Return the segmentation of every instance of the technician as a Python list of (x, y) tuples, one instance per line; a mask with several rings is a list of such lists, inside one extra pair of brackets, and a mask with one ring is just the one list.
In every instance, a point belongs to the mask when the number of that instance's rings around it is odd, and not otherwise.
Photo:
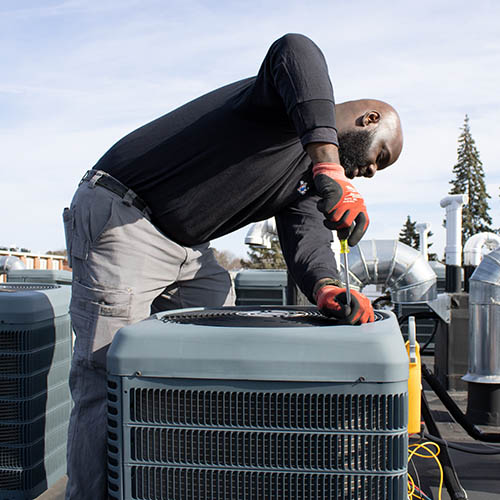
[(332, 228), (347, 236), (350, 246), (357, 244), (366, 231), (369, 221), (363, 198), (348, 180), (358, 176), (369, 177), (396, 161), (402, 149), (402, 134), (398, 114), (389, 104), (374, 100), (359, 100), (336, 105), (326, 63), (321, 50), (308, 37), (290, 33), (272, 44), (257, 76), (233, 83), (203, 96), (134, 131), (115, 144), (82, 179), (70, 206), (63, 213), (68, 254), (73, 271), (71, 314), (76, 339), (69, 383), (74, 401), (68, 440), (68, 481), (66, 499), (107, 499), (107, 428), (106, 353), (117, 329), (148, 317), (154, 311), (181, 307), (233, 305), (234, 297), (229, 274), (217, 264), (208, 242), (253, 222), (275, 216), (280, 242), (289, 271), (304, 294), (326, 314), (355, 325), (374, 320), (370, 300), (354, 291), (348, 308), (331, 248)]

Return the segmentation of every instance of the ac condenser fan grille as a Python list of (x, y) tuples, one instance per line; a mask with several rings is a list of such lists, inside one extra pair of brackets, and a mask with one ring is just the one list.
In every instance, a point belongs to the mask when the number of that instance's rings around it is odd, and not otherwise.
[(178, 426), (192, 426), (229, 427), (256, 429), (321, 430), (399, 430), (404, 427), (406, 420), (406, 394), (396, 395), (316, 394), (301, 393), (169, 390), (136, 388), (130, 390), (130, 418), (132, 422), (168, 424)]
[(136, 388), (130, 390), (127, 440), (130, 444), (131, 482), (132, 498), (146, 500), (160, 498), (185, 500), (195, 498), (201, 500), (226, 499), (294, 499), (396, 500), (404, 489), (407, 441), (406, 428), (407, 393), (382, 395), (269, 392), (262, 391), (172, 390)]
[(292, 470), (301, 471), (367, 470), (390, 471), (404, 467), (404, 455), (388, 453), (406, 444), (406, 437), (389, 435), (379, 436), (360, 434), (308, 433), (279, 432), (229, 431), (180, 429), (133, 428), (131, 432), (131, 456), (133, 461), (142, 462), (175, 465), (228, 467), (233, 468)]
[(15, 293), (15, 292), (28, 290), (31, 291), (48, 290), (52, 290), (60, 288), (60, 285), (54, 284), (30, 283), (8, 283), (4, 284), (0, 284), (0, 292), (3, 293)]
[(313, 500), (324, 499), (347, 500), (400, 499), (397, 493), (405, 490), (406, 475), (391, 477), (360, 475), (343, 475), (271, 472), (218, 470), (177, 468), (141, 467), (132, 467), (132, 495), (134, 499), (148, 500), (167, 499), (191, 499), (202, 500), (225, 499), (252, 500)]
[[(327, 317), (311, 307), (295, 307), (291, 309), (286, 307), (258, 308), (251, 306), (239, 306), (234, 308), (228, 307), (221, 309), (213, 309), (201, 311), (186, 311), (182, 313), (173, 313), (165, 316), (160, 320), (167, 323), (189, 324), (205, 326), (236, 327), (272, 328), (295, 327), (330, 327), (336, 324), (342, 324), (337, 319)], [(381, 320), (383, 316), (375, 311), (375, 321)]]

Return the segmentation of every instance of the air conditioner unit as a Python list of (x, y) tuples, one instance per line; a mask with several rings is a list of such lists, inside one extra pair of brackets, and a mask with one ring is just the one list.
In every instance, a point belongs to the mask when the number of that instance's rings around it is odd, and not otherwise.
[(235, 290), (236, 294), (236, 305), (248, 306), (273, 305), (285, 305), (287, 297), (287, 271), (275, 269), (245, 269), (237, 273), (234, 279)]
[(9, 283), (0, 286), (0, 498), (11, 499), (34, 499), (65, 474), (67, 430), (71, 405), (68, 382), (71, 354), (71, 325), (68, 311), (69, 307), (70, 287), (51, 284)]
[(407, 498), (407, 403), (408, 358), (395, 316), (389, 312), (376, 312), (376, 322), (360, 326), (337, 325), (309, 307), (274, 307), (270, 308), (247, 307), (178, 310), (160, 314), (118, 331), (108, 354), (108, 434), (109, 494), (112, 499), (230, 500), (257, 499), (262, 500), (402, 500)]
[(21, 282), (59, 284), (71, 285), (72, 281), (72, 272), (67, 270), (18, 269), (14, 269), (7, 272), (7, 282), (12, 282), (17, 283)]

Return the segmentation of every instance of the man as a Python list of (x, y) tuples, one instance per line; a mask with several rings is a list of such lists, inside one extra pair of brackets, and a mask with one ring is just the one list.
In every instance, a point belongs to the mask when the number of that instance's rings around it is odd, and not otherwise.
[(148, 317), (151, 311), (179, 307), (231, 305), (234, 300), (229, 274), (216, 263), (208, 242), (252, 222), (276, 216), (279, 237), (288, 268), (301, 289), (324, 313), (354, 325), (374, 320), (370, 300), (355, 291), (348, 306), (331, 250), (332, 229), (339, 231), (353, 246), (361, 239), (369, 223), (363, 199), (348, 180), (358, 176), (370, 177), (397, 160), (403, 144), (399, 119), (393, 107), (379, 101), (364, 100), (335, 105), (326, 63), (320, 49), (305, 36), (286, 35), (272, 45), (257, 75), (214, 91), (134, 131), (114, 145), (84, 177), (64, 217), (68, 251), (73, 271), (71, 312), (76, 339), (70, 382), (74, 403), (68, 441), (68, 476), (67, 499), (106, 499), (106, 352), (117, 329)]

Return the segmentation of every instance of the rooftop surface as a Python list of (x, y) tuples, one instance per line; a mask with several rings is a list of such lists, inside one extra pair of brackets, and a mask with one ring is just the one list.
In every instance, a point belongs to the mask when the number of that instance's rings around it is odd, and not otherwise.
[[(467, 498), (471, 500), (491, 500), (500, 498), (500, 455), (477, 455), (449, 449), (451, 458), (454, 464), (460, 482), (467, 494)], [(481, 443), (469, 437), (459, 424), (455, 423), (436, 395), (431, 391), (426, 391), (426, 396), (439, 429), (444, 439), (461, 444), (476, 450), (490, 450), (492, 446), (487, 443)], [(416, 458), (415, 463), (421, 484), (421, 489), (433, 500), (438, 500), (439, 481), (440, 475), (438, 466), (433, 459)], [(467, 391), (449, 391), (450, 397), (465, 411), (467, 400)], [(500, 432), (500, 428), (489, 426), (481, 428), (486, 432), (493, 433)], [(443, 484), (442, 500), (450, 500), (451, 498)], [(416, 482), (417, 479), (411, 466), (408, 470)], [(500, 445), (496, 446), (498, 450), (500, 454)], [(414, 442), (413, 438), (410, 442)]]

